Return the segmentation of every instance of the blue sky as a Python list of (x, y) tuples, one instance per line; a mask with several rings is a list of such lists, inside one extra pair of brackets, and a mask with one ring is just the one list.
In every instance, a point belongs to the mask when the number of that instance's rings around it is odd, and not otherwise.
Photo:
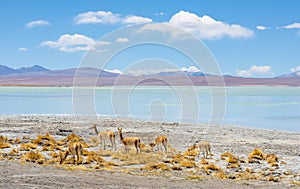
[[(0, 64), (16, 68), (29, 66), (37, 64), (52, 69), (60, 69), (78, 66), (89, 48), (97, 41), (110, 32), (127, 25), (143, 23), (170, 23), (193, 34), (207, 46), (217, 61), (223, 74), (227, 74), (254, 77), (269, 77), (294, 71), (300, 71), (300, 1), (294, 0), (255, 0), (249, 1), (227, 0), (191, 0), (187, 1), (173, 0), (155, 0), (149, 1), (131, 0), (125, 1), (121, 0), (115, 1), (93, 0), (47, 0), (43, 1), (33, 0), (1, 0), (0, 5), (1, 22), (0, 37), (1, 44), (0, 51)], [(115, 62), (107, 67), (108, 70), (117, 69), (121, 71), (133, 61), (143, 57), (129, 57), (127, 61)], [(183, 64), (178, 63), (178, 68), (192, 66), (188, 63)], [(138, 53), (129, 53), (124, 58), (138, 54), (143, 51), (138, 49)], [(150, 56), (157, 56), (161, 58), (158, 53)], [(159, 51), (151, 48), (147, 50)]]

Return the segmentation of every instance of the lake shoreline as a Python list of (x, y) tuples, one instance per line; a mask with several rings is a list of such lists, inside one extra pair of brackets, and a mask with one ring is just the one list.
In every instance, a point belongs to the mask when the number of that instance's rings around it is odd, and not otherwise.
[[(158, 187), (199, 188), (199, 186), (206, 188), (213, 188), (217, 187), (228, 188), (287, 188), (295, 186), (290, 183), (300, 181), (300, 146), (297, 144), (300, 137), (300, 132), (295, 132), (228, 126), (221, 127), (217, 125), (209, 127), (204, 124), (195, 124), (167, 122), (162, 123), (158, 122), (142, 121), (127, 119), (99, 118), (93, 118), (84, 116), (24, 115), (12, 116), (0, 116), (0, 134), (9, 138), (21, 138), (25, 136), (33, 139), (48, 132), (57, 140), (65, 136), (59, 130), (69, 130), (89, 141), (90, 137), (95, 137), (94, 131), (88, 128), (93, 124), (97, 124), (99, 130), (112, 130), (117, 134), (117, 127), (122, 127), (125, 136), (137, 136), (141, 138), (142, 143), (147, 144), (155, 139), (155, 137), (162, 134), (167, 136), (169, 140), (169, 144), (176, 150), (176, 153), (183, 153), (192, 145), (197, 142), (204, 140), (209, 141), (212, 145), (212, 152), (214, 155), (208, 161), (217, 165), (230, 174), (234, 174), (247, 168), (253, 170), (253, 174), (267, 175), (262, 176), (258, 179), (221, 179), (212, 175), (216, 172), (213, 170), (211, 175), (204, 174), (196, 168), (184, 169), (181, 171), (159, 171), (157, 176), (142, 172), (138, 169), (128, 169), (126, 174), (120, 171), (120, 167), (116, 167), (113, 171), (99, 171), (93, 169), (92, 171), (67, 171), (58, 167), (37, 165), (33, 163), (20, 164), (18, 160), (0, 160), (1, 166), (6, 167), (8, 166), (12, 168), (0, 176), (0, 182), (2, 186), (8, 185), (15, 186), (19, 188), (26, 188), (25, 183), (29, 186), (42, 186), (42, 183), (48, 182), (50, 188), (58, 187), (55, 183), (71, 179), (64, 184), (60, 184), (65, 188), (80, 187), (98, 187), (97, 183), (101, 183), (101, 187), (120, 187), (124, 188), (141, 187), (151, 188), (155, 179), (155, 186)], [(237, 156), (241, 159), (247, 159), (249, 153), (255, 148), (259, 148), (266, 154), (275, 154), (278, 158), (278, 167), (272, 167), (262, 160), (258, 163), (240, 163), (240, 168), (235, 170), (226, 168), (228, 166), (226, 161), (219, 159), (223, 152), (229, 152)], [(117, 135), (117, 149), (121, 150), (123, 147)], [(24, 169), (29, 170), (22, 174), (22, 177), (18, 177), (20, 169)], [(195, 160), (197, 167), (201, 168), (200, 159)], [(275, 181), (269, 181), (270, 175), (279, 180)], [(193, 175), (199, 176), (199, 179), (190, 179)], [(2, 156), (6, 149), (1, 149), (0, 154)], [(74, 182), (74, 178), (81, 178)], [(93, 149), (99, 150), (99, 146)], [(115, 179), (115, 183), (109, 182)], [(40, 177), (35, 174), (40, 173)], [(32, 179), (32, 174), (33, 176), (36, 180)], [(177, 184), (169, 184), (173, 182)], [(60, 176), (53, 176), (56, 174)]]

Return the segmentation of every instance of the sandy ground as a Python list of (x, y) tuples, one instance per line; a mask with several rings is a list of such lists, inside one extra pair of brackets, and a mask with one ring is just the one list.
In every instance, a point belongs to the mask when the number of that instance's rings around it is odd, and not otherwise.
[[(10, 148), (0, 149), (0, 164), (1, 168), (0, 181), (0, 188), (121, 188), (290, 188), (299, 187), (300, 179), (300, 147), (299, 143), (300, 133), (287, 132), (271, 130), (254, 129), (230, 126), (202, 125), (152, 122), (125, 119), (99, 118), (64, 116), (43, 116), (0, 116), (0, 134), (10, 139), (25, 138), (35, 139), (39, 135), (43, 135), (48, 131), (57, 141), (69, 135), (68, 130), (82, 137), (88, 142), (91, 137), (95, 137), (94, 131), (90, 128), (92, 124), (97, 124), (100, 131), (111, 130), (117, 134), (117, 127), (123, 127), (124, 136), (139, 136), (144, 144), (152, 142), (157, 135), (167, 135), (171, 151), (167, 153), (149, 152), (142, 152), (142, 154), (156, 154), (165, 162), (168, 157), (177, 154), (182, 154), (193, 144), (203, 140), (211, 142), (213, 155), (207, 161), (218, 166), (227, 177), (222, 179), (217, 174), (221, 171), (210, 170), (206, 172), (202, 170), (201, 157), (194, 159), (195, 167), (191, 168), (182, 168), (182, 170), (170, 170), (164, 171), (160, 170), (148, 171), (141, 170), (142, 165), (133, 163), (128, 166), (119, 161), (106, 157), (106, 161), (112, 161), (119, 165), (114, 169), (95, 169), (91, 166), (85, 165), (72, 165), (73, 167), (88, 166), (86, 170), (66, 169), (66, 165), (61, 166), (57, 163), (49, 165), (44, 164), (40, 165), (30, 162), (22, 162), (20, 157), (26, 152), (20, 151), (16, 158), (8, 158), (8, 152), (15, 148), (20, 148), (19, 144), (14, 145)], [(271, 166), (264, 160), (259, 160), (255, 163), (247, 163), (248, 155), (254, 148), (259, 148), (266, 154), (274, 153), (279, 158), (276, 166)], [(229, 152), (239, 157), (239, 168), (228, 168), (229, 163), (219, 157), (225, 152)], [(117, 136), (117, 143), (118, 153), (124, 153), (123, 146)], [(245, 169), (249, 172), (248, 176), (239, 178), (238, 174), (245, 173)], [(99, 151), (99, 146), (88, 149)], [(168, 166), (172, 167), (174, 163), (168, 162)]]

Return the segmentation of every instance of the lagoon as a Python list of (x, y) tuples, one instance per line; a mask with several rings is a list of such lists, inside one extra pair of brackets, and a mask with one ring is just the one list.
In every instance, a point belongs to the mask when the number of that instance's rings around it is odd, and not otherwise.
[[(292, 131), (300, 131), (300, 87), (277, 87), (255, 86), (227, 87), (224, 88), (226, 95), (222, 95), (223, 89), (218, 88), (216, 93), (212, 92), (216, 89), (208, 87), (170, 87), (166, 86), (148, 87), (139, 86), (135, 87), (115, 87), (82, 88), (83, 91), (93, 90), (93, 95), (75, 94), (72, 87), (0, 87), (0, 115), (48, 114), (63, 115), (73, 115), (79, 112), (83, 113), (86, 107), (85, 102), (92, 100), (95, 113), (99, 116), (104, 117), (127, 117), (140, 120), (149, 120), (175, 122), (208, 123), (212, 118), (212, 113), (219, 111), (220, 118), (223, 123), (227, 125), (231, 125), (271, 129), (287, 130)], [(81, 103), (80, 112), (77, 107), (72, 106), (76, 100), (73, 95), (81, 97)]]

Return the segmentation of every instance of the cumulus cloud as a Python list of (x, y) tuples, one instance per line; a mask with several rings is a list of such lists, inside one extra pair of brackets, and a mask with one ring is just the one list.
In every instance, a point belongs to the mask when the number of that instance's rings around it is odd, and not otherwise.
[(139, 16), (132, 15), (122, 16), (123, 15), (113, 13), (108, 11), (109, 12), (103, 11), (98, 11), (96, 12), (91, 11), (83, 13), (82, 13), (76, 16), (75, 15), (74, 22), (76, 24), (125, 24), (129, 25), (136, 24), (140, 24), (152, 22), (152, 19)]
[(278, 29), (282, 28), (289, 29), (300, 29), (300, 23), (294, 23), (292, 24), (280, 27), (278, 27)]
[(262, 26), (263, 25), (259, 25), (255, 27), (257, 28), (255, 29), (260, 30), (267, 30), (272, 29), (270, 27)]
[(27, 51), (29, 49), (22, 47), (21, 47), (16, 50), (20, 51)]
[(126, 71), (127, 74), (137, 76), (145, 75), (149, 75), (158, 74), (164, 72), (180, 72), (178, 71), (187, 72), (200, 72), (200, 71), (197, 67), (193, 66), (189, 66), (191, 67), (172, 68), (160, 69), (144, 69), (130, 70)]
[(132, 24), (140, 24), (151, 23), (152, 21), (152, 19), (138, 16), (128, 16), (124, 18), (123, 18), (122, 22), (125, 24), (131, 25)]
[(123, 74), (123, 72), (118, 69), (114, 69), (110, 70), (105, 69), (104, 71), (112, 73), (121, 74)]
[(74, 18), (74, 23), (77, 24), (94, 24), (98, 23), (107, 24), (112, 24), (120, 22), (121, 19), (119, 14), (115, 14), (111, 12), (102, 11), (92, 12), (94, 11), (90, 11), (88, 12), (82, 13), (78, 15)]
[(49, 26), (50, 24), (48, 21), (44, 20), (38, 20), (30, 22), (25, 25), (26, 28), (30, 29), (34, 27), (41, 26)]
[(271, 66), (258, 66), (254, 65), (249, 68), (251, 69), (245, 70), (238, 70), (236, 71), (239, 76), (246, 77), (256, 76), (269, 75), (274, 75), (274, 72), (273, 74)]
[(200, 38), (205, 39), (215, 39), (220, 38), (226, 36), (232, 38), (248, 38), (253, 36), (254, 32), (253, 31), (249, 29), (236, 24), (228, 24), (224, 22), (215, 20), (209, 16), (205, 15), (201, 17), (193, 13), (188, 12), (184, 11), (181, 11), (173, 15), (169, 21), (169, 23), (173, 25), (181, 28), (191, 33)]
[(120, 37), (116, 39), (116, 42), (120, 43), (124, 43), (129, 42), (129, 39), (128, 38), (124, 38)]
[(300, 66), (299, 66), (295, 68), (291, 68), (291, 70), (289, 71), (294, 72), (300, 72)]
[(73, 35), (69, 34), (65, 34), (61, 36), (60, 36), (58, 40), (56, 41), (45, 41), (41, 43), (41, 46), (47, 46), (51, 48), (58, 49), (59, 51), (70, 52), (83, 51), (87, 51), (91, 49), (96, 43), (93, 39), (88, 37), (84, 35), (76, 34)]
[(183, 67), (180, 69), (181, 71), (186, 72), (201, 72), (198, 68), (194, 66), (190, 66), (189, 68)]

